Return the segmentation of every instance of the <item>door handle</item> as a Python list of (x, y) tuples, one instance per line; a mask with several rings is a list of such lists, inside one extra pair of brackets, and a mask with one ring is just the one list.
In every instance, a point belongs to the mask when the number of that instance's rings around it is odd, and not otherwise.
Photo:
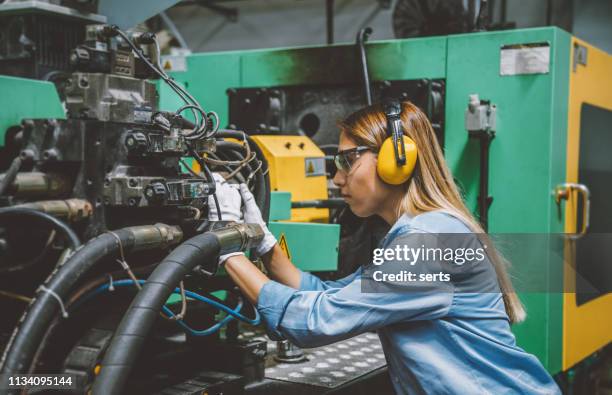
[[(573, 234), (569, 234), (568, 237), (572, 239), (578, 239), (584, 236), (587, 232), (589, 226), (590, 210), (590, 191), (586, 185), (578, 183), (563, 183), (555, 187), (554, 194), (557, 204), (560, 204), (561, 200), (569, 200), (573, 191), (577, 191), (578, 193), (582, 194), (584, 203), (583, 206), (583, 221), (580, 231)], [(577, 220), (577, 211), (575, 215)]]

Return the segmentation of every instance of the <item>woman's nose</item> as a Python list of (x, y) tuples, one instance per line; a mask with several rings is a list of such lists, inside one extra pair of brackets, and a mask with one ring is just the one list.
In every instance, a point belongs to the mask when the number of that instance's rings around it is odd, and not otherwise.
[(341, 187), (345, 184), (346, 180), (346, 177), (343, 171), (339, 170), (337, 170), (332, 180), (332, 181), (336, 186)]

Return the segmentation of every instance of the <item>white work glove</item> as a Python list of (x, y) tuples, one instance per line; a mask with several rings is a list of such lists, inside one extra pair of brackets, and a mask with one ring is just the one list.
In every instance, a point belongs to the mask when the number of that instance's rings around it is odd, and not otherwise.
[(256, 203), (253, 195), (246, 184), (240, 184), (240, 194), (242, 198), (244, 206), (244, 223), (259, 224), (262, 228), (264, 232), (264, 239), (254, 248), (258, 258), (271, 250), (277, 242), (277, 240), (267, 227), (265, 221), (263, 220), (261, 212)]
[[(239, 186), (236, 184), (229, 184), (219, 173), (213, 173), (213, 177), (216, 185), (216, 193), (221, 213), (222, 220), (225, 221), (242, 222), (241, 217), (241, 194), (239, 191)], [(212, 195), (208, 197), (209, 213), (208, 219), (212, 221), (216, 221), (219, 219), (215, 202)], [(221, 266), (229, 257), (239, 255), (244, 255), (243, 252), (233, 252), (224, 255), (220, 255), (218, 262)]]

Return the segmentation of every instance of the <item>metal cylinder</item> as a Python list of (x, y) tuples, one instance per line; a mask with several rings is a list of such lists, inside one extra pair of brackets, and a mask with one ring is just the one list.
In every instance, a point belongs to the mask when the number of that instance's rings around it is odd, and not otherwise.
[[(8, 192), (9, 194), (19, 198), (46, 198), (61, 197), (69, 192), (70, 184), (69, 178), (60, 174), (51, 174), (39, 172), (24, 172), (18, 173)], [(0, 174), (0, 179), (4, 179), (4, 174)]]
[(55, 200), (41, 201), (17, 205), (12, 207), (24, 208), (28, 208), (49, 214), (57, 218), (62, 219), (68, 222), (76, 222), (90, 217), (93, 213), (93, 206), (89, 201), (82, 199), (69, 199), (67, 200)]

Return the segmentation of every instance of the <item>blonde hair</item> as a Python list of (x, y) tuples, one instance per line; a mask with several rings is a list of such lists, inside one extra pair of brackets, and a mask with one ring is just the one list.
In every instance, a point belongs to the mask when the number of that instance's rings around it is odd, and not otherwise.
[[(525, 310), (514, 289), (506, 269), (508, 263), (493, 245), (480, 224), (466, 206), (448, 167), (432, 127), (425, 114), (417, 106), (407, 101), (401, 103), (402, 107), (401, 118), (405, 134), (414, 140), (418, 149), (417, 163), (410, 180), (401, 185), (406, 191), (397, 208), (397, 217), (407, 212), (415, 215), (435, 210), (441, 210), (460, 219), (488, 246), (487, 251), (496, 273), (507, 315), (512, 323), (523, 321), (526, 315)], [(352, 114), (339, 124), (341, 132), (358, 145), (366, 146), (377, 153), (387, 136), (387, 122), (382, 106), (376, 104), (364, 108)]]

